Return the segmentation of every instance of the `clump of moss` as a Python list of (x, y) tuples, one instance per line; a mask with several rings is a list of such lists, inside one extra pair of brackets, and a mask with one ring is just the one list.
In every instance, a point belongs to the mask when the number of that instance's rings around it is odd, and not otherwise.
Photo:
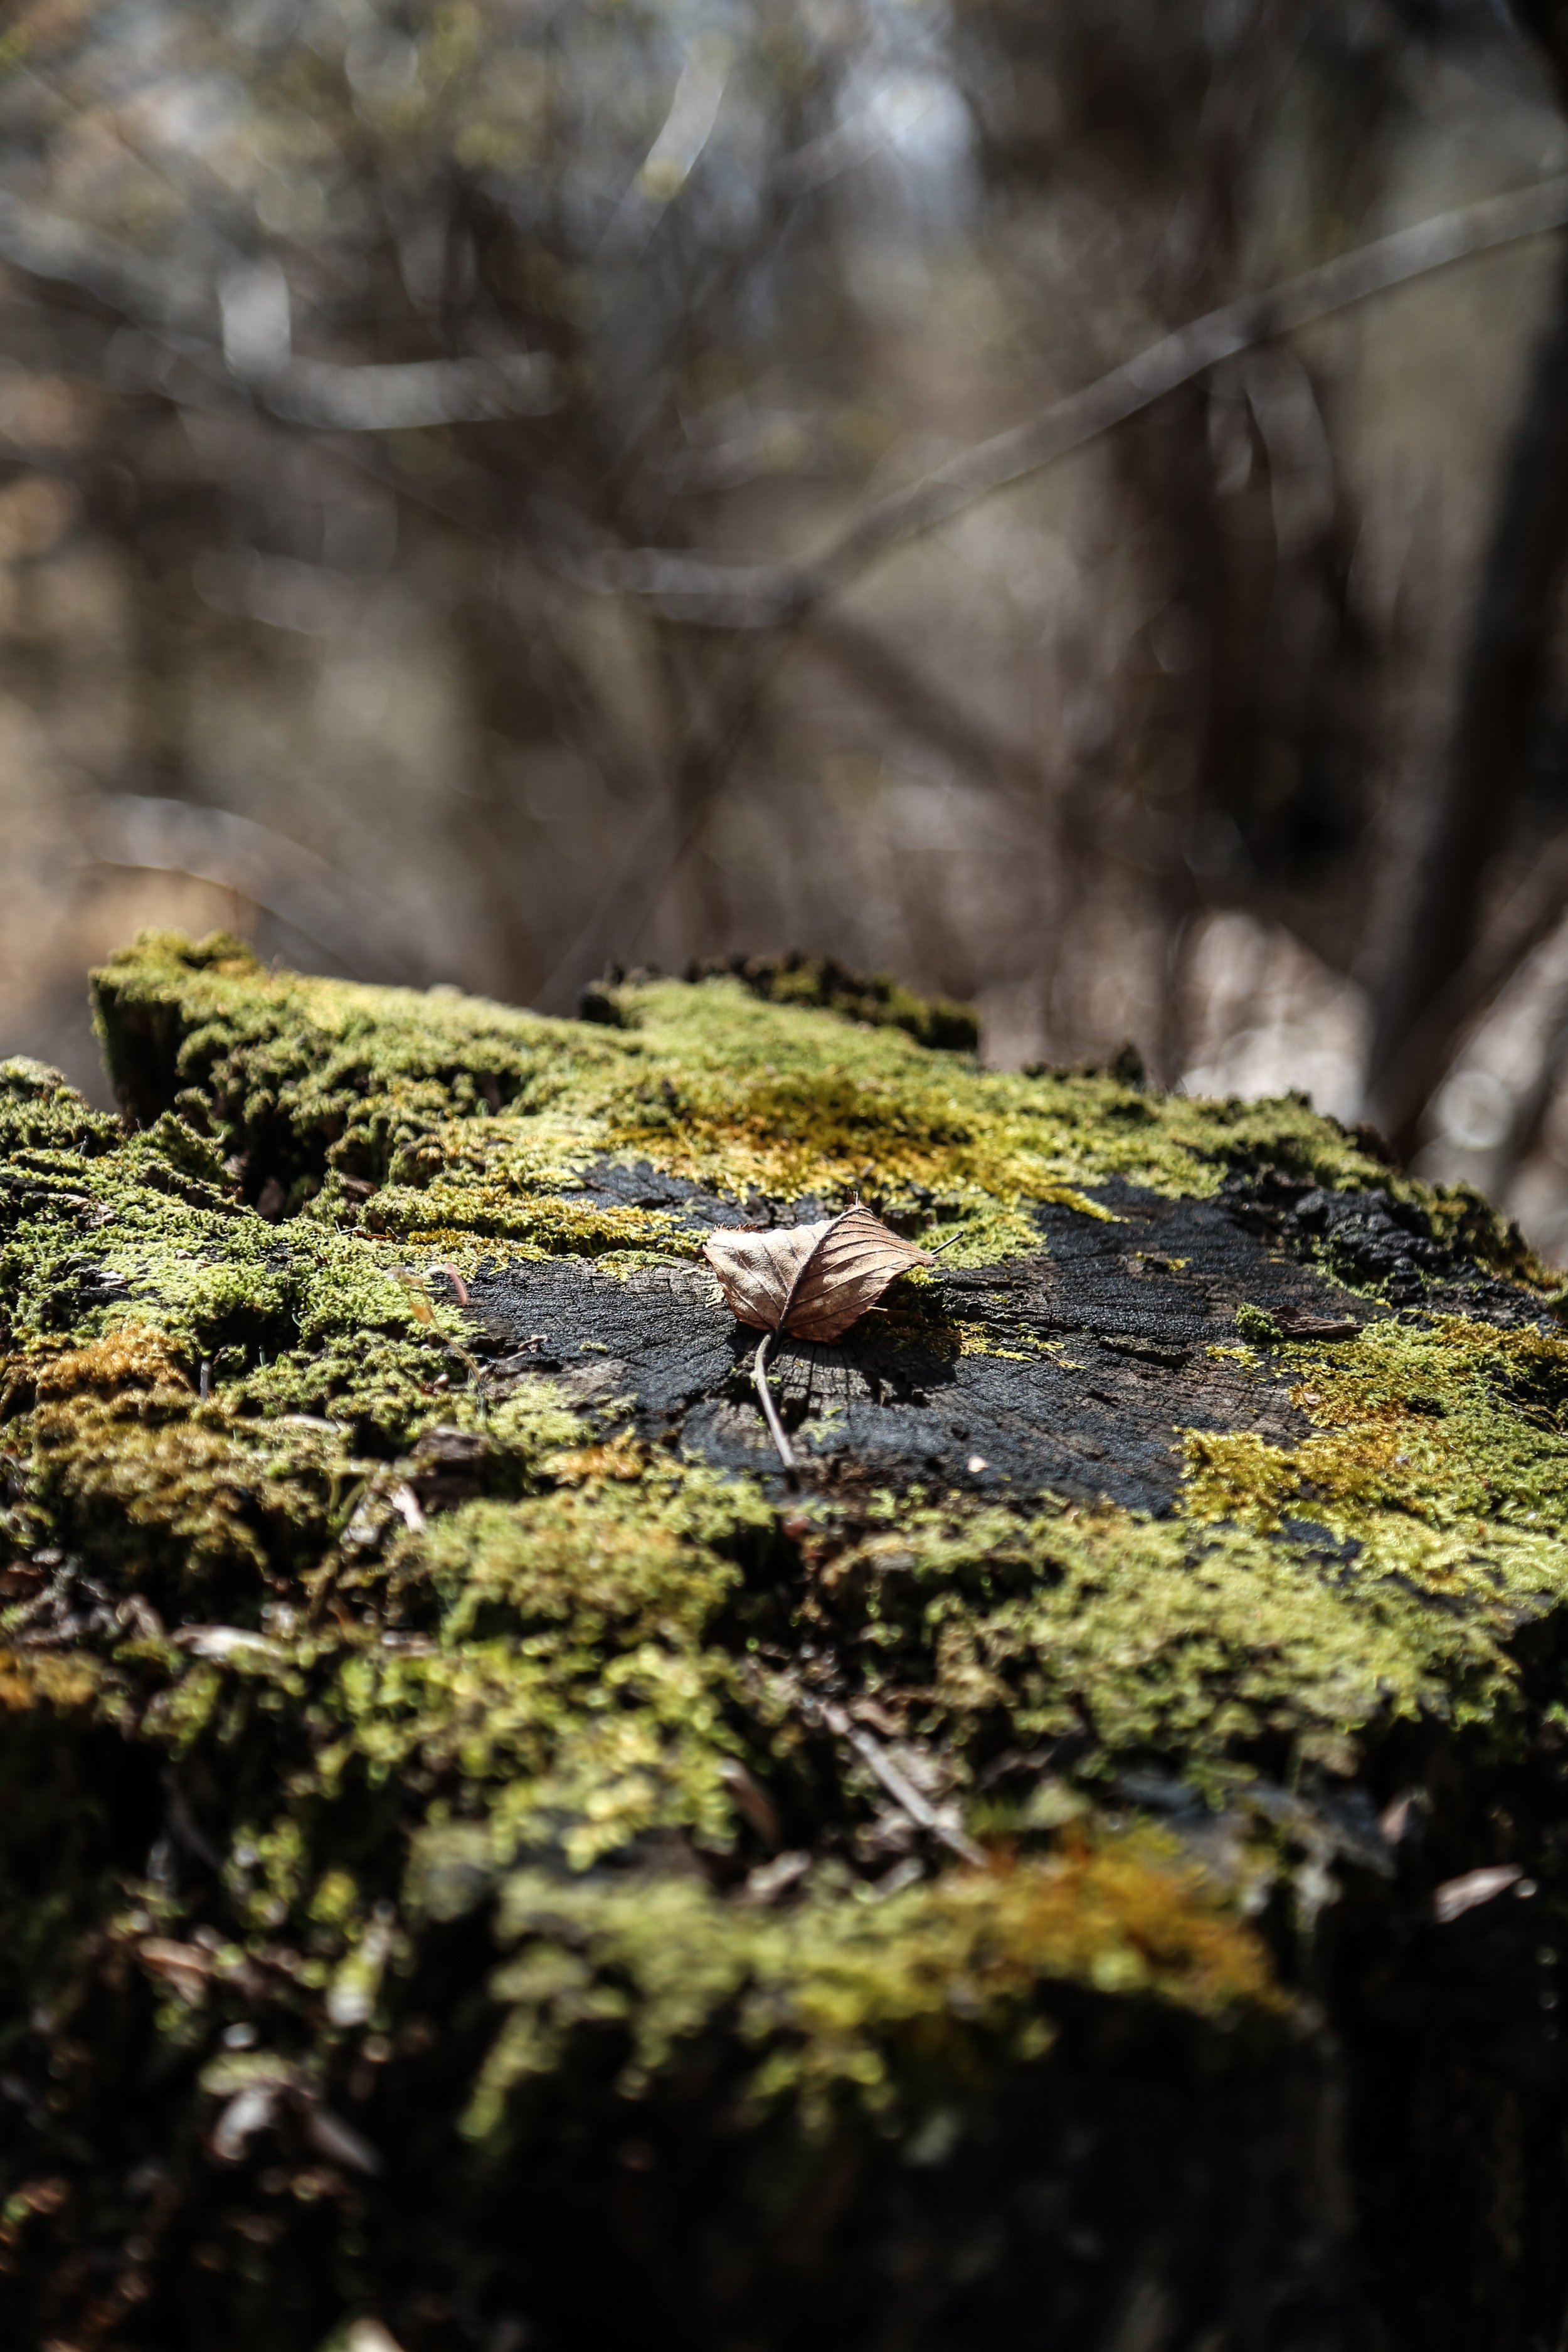
[(420, 1191), (390, 1185), (379, 1192), (364, 1211), (365, 1227), (372, 1233), (400, 1237), (423, 1249), (502, 1240), (515, 1244), (518, 1256), (617, 1256), (631, 1262), (697, 1256), (699, 1242), (669, 1213), (616, 1204), (605, 1205), (511, 1189), (504, 1181), (465, 1184), (460, 1181), (436, 1182)]
[(321, 1500), (299, 1465), (197, 1412), (188, 1359), (168, 1334), (123, 1327), (104, 1339), (46, 1360), (38, 1373), (29, 1430), (34, 1449), (29, 1500), (60, 1538), (99, 1558), (112, 1550), (117, 1585), (151, 1583), (172, 1604), (216, 1582), (245, 1616), (254, 1616), (272, 1574), (285, 1575), (290, 1559), (320, 1540)]
[(980, 1045), (979, 1020), (970, 1008), (947, 999), (921, 999), (888, 975), (868, 976), (855, 973), (830, 958), (808, 958), (796, 951), (781, 959), (739, 957), (693, 967), (687, 975), (689, 982), (731, 975), (764, 1001), (826, 1011), (869, 1026), (894, 1026), (932, 1050), (975, 1052)]
[(93, 1110), (58, 1073), (26, 1055), (0, 1060), (0, 1145), (8, 1167), (20, 1167), (19, 1155), (37, 1151), (67, 1153), (87, 1159), (110, 1150), (122, 1138), (119, 1123)]
[(933, 2072), (970, 2084), (1047, 2051), (1054, 2034), (1039, 1996), (1048, 1985), (1081, 1982), (1125, 1997), (1155, 1995), (1214, 2016), (1279, 2009), (1270, 1965), (1259, 1937), (1226, 1914), (1202, 1875), (1176, 1849), (1148, 1836), (1104, 1843), (1070, 1842), (1057, 1857), (905, 1889), (875, 1906), (847, 1902), (830, 1879), (786, 1915), (736, 1909), (691, 1880), (567, 1886), (533, 1870), (514, 1874), (502, 1889), (500, 1932), (522, 1949), (493, 1979), (507, 2015), (480, 2074), (465, 2125), (475, 2135), (495, 2134), (521, 2082), (556, 2070), (584, 2023), (626, 2025), (622, 2089), (635, 2096), (679, 2049), (724, 2017), (754, 2056), (745, 2095), (752, 2109), (789, 2100), (810, 2134), (825, 2137), (848, 2104), (866, 2105), (886, 2129), (913, 2130), (929, 2112)]

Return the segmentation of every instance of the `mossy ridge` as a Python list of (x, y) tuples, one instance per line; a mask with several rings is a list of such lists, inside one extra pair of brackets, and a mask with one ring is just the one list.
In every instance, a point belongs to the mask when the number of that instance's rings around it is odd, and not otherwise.
[[(684, 977), (690, 982), (730, 976), (765, 1001), (827, 1011), (866, 1025), (899, 1027), (923, 1045), (936, 1050), (975, 1051), (981, 1043), (979, 1020), (969, 1007), (947, 999), (923, 1000), (889, 975), (863, 976), (850, 971), (832, 958), (809, 958), (796, 952), (782, 958), (736, 957), (690, 967)], [(620, 1017), (619, 984), (595, 992), (605, 1007)]]
[[(1489, 1265), (1552, 1285), (1473, 1194), (1436, 1194), (1391, 1173), (1365, 1146), (1294, 1097), (1247, 1105), (1153, 1097), (1110, 1073), (1016, 1076), (978, 1071), (963, 1054), (930, 1052), (897, 1025), (873, 1027), (754, 994), (738, 979), (627, 983), (614, 998), (620, 1027), (552, 1021), (472, 1000), (268, 972), (235, 940), (148, 934), (94, 977), (97, 1014), (130, 1108), (144, 1121), (175, 1102), (211, 1131), (253, 1199), (270, 1176), (294, 1210), (327, 1182), (322, 1211), (354, 1214), (342, 1183), (394, 1187), (381, 1211), (389, 1227), (446, 1247), (471, 1234), (546, 1251), (576, 1247), (681, 1254), (668, 1216), (654, 1210), (590, 1211), (570, 1198), (578, 1171), (596, 1157), (638, 1160), (732, 1197), (834, 1203), (861, 1194), (900, 1223), (959, 1228), (952, 1264), (983, 1264), (1039, 1248), (1030, 1203), (1055, 1200), (1094, 1211), (1091, 1191), (1115, 1178), (1168, 1194), (1206, 1197), (1236, 1173), (1268, 1167), (1327, 1188), (1389, 1191)], [(407, 1195), (437, 1189), (426, 1213)]]

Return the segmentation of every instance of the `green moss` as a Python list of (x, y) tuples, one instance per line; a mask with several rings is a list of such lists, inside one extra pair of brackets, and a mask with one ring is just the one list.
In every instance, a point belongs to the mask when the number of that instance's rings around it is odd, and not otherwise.
[(1425, 1622), (1489, 1631), (1500, 1645), (1521, 1623), (1562, 1603), (1568, 1588), (1568, 1345), (1553, 1332), (1510, 1330), (1448, 1318), (1434, 1328), (1381, 1321), (1331, 1356), (1287, 1349), (1304, 1374), (1294, 1399), (1312, 1418), (1313, 1434), (1289, 1452), (1248, 1436), (1194, 1435), (1188, 1441), (1187, 1508), (1193, 1517), (1273, 1530), (1295, 1516), (1318, 1523), (1356, 1556), (1342, 1580), (1363, 1591), (1387, 1580), (1426, 1601)]
[(122, 1134), (117, 1122), (92, 1110), (57, 1072), (26, 1055), (0, 1060), (0, 1145), (9, 1171), (25, 1175), (26, 1163), (21, 1155), (36, 1152), (66, 1153), (85, 1159), (112, 1149)]
[[(728, 964), (712, 964), (688, 974), (689, 980), (731, 976), (765, 1001), (830, 1012), (867, 1026), (896, 1026), (927, 1047), (938, 1050), (974, 1051), (980, 1045), (979, 1022), (970, 1008), (944, 999), (922, 1000), (888, 975), (867, 977), (849, 972), (832, 959), (810, 959), (795, 953), (783, 959), (735, 958)], [(624, 1018), (618, 998), (611, 998), (617, 1017)]]
[(1434, 1202), (1299, 1098), (1249, 1105), (1154, 1097), (1111, 1074), (1017, 1076), (980, 1072), (963, 1055), (926, 1051), (899, 1026), (867, 1026), (795, 1003), (761, 999), (736, 979), (629, 984), (616, 995), (624, 1028), (550, 1021), (480, 1002), (266, 972), (233, 941), (151, 935), (95, 976), (97, 1012), (132, 1109), (148, 1119), (181, 1093), (201, 1102), (217, 1148), (252, 1188), (271, 1174), (295, 1202), (331, 1172), (390, 1189), (376, 1209), (386, 1227), (445, 1248), (464, 1235), (517, 1239), (526, 1249), (680, 1249), (660, 1213), (588, 1209), (560, 1197), (577, 1170), (606, 1153), (735, 1194), (838, 1202), (859, 1194), (926, 1234), (958, 1227), (955, 1263), (984, 1263), (1040, 1246), (1030, 1207), (1046, 1201), (1092, 1208), (1085, 1191), (1116, 1178), (1173, 1195), (1212, 1193), (1228, 1172), (1266, 1165), (1329, 1187), (1378, 1187), (1422, 1203), (1489, 1262), (1528, 1272), (1522, 1250), (1469, 1195)]
[(1038, 2057), (1053, 2037), (1038, 1995), (1052, 1981), (1166, 2000), (1213, 2015), (1276, 2005), (1271, 1970), (1258, 1937), (1224, 1915), (1200, 1874), (1173, 1849), (1150, 1839), (1069, 1844), (1054, 1859), (908, 1889), (874, 1906), (847, 1900), (830, 1876), (788, 1916), (735, 1909), (690, 1880), (569, 1887), (531, 1870), (507, 1880), (500, 1929), (523, 1949), (493, 1980), (507, 2017), (481, 2073), (466, 2122), (475, 2134), (497, 2131), (518, 2084), (559, 2068), (575, 2034), (609, 2021), (627, 2028), (622, 2088), (635, 2095), (679, 2048), (725, 2017), (753, 2055), (746, 2097), (754, 2107), (789, 2100), (812, 2133), (826, 2134), (847, 2104), (867, 2106), (887, 2129), (911, 2130), (931, 2101), (933, 2077), (969, 2090), (1016, 2060)]
[[(699, 1255), (699, 1242), (668, 1213), (620, 1206), (588, 1206), (555, 1196), (529, 1194), (493, 1178), (477, 1182), (437, 1181), (422, 1192), (392, 1185), (381, 1189), (363, 1213), (368, 1231), (398, 1237), (422, 1248), (466, 1250), (500, 1238), (519, 1245), (510, 1255), (540, 1257), (563, 1255), (595, 1257), (613, 1254), (627, 1264)], [(481, 1246), (478, 1254), (494, 1257)]]

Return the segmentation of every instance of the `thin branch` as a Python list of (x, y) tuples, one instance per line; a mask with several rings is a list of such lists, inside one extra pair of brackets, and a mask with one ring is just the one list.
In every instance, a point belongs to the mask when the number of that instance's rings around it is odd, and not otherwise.
[(1238, 352), (1310, 324), (1460, 259), (1568, 225), (1568, 175), (1559, 175), (1531, 187), (1448, 212), (1342, 255), (1273, 289), (1224, 306), (1171, 334), (1035, 420), (988, 440), (862, 512), (807, 575), (816, 602), (841, 586), (892, 545), (931, 531), (993, 492), (1037, 473)]
[(698, 625), (759, 629), (802, 619), (892, 548), (929, 533), (993, 493), (1040, 472), (1233, 355), (1458, 261), (1568, 226), (1568, 175), (1559, 175), (1524, 189), (1452, 210), (1351, 251), (1271, 289), (1241, 298), (1173, 331), (1036, 418), (973, 446), (910, 485), (867, 505), (814, 565), (723, 562), (658, 548), (601, 552), (582, 569), (584, 583), (647, 600), (668, 616)]
[(843, 1707), (832, 1700), (816, 1699), (814, 1703), (828, 1730), (848, 1742), (887, 1791), (915, 1823), (966, 1862), (983, 1867), (988, 1859), (984, 1850), (963, 1831), (942, 1819), (869, 1732), (857, 1725)]

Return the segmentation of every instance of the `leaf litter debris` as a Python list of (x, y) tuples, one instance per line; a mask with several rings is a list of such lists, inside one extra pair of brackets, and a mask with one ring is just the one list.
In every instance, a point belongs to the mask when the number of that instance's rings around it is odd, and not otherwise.
[(797, 1465), (767, 1381), (767, 1365), (773, 1344), (781, 1334), (813, 1342), (835, 1342), (878, 1301), (892, 1281), (913, 1266), (933, 1264), (936, 1254), (903, 1239), (862, 1204), (857, 1203), (835, 1217), (792, 1228), (719, 1230), (709, 1238), (703, 1250), (738, 1320), (763, 1331), (753, 1362), (753, 1380), (768, 1426), (785, 1471), (793, 1476)]

